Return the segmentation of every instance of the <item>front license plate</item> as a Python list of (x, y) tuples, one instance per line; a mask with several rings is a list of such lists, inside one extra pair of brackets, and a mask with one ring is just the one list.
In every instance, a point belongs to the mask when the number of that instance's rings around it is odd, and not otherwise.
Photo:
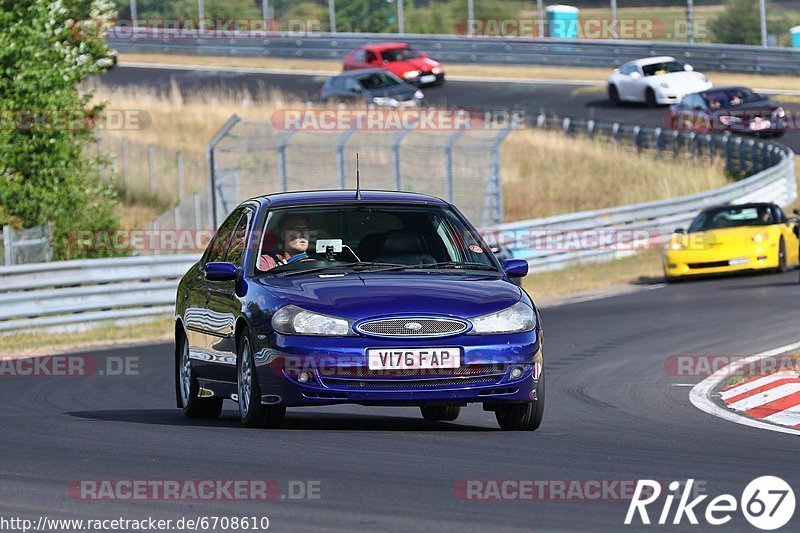
[(371, 349), (367, 350), (369, 369), (374, 370), (436, 369), (453, 369), (461, 366), (461, 348), (445, 347), (419, 348), (407, 349), (403, 348)]
[(428, 75), (420, 77), (420, 82), (423, 83), (432, 83), (436, 81), (436, 76), (434, 75)]

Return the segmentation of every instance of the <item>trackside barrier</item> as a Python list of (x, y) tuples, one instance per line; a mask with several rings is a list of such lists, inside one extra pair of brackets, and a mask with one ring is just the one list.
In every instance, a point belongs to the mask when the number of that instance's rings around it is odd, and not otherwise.
[(130, 27), (118, 31), (108, 30), (107, 43), (121, 52), (188, 54), (239, 57), (274, 57), (339, 60), (358, 46), (372, 42), (398, 41), (407, 42), (419, 50), (427, 51), (433, 59), (454, 63), (577, 66), (615, 68), (628, 61), (645, 57), (668, 55), (689, 62), (698, 69), (718, 71), (795, 75), (800, 73), (800, 49), (735, 45), (674, 43), (649, 41), (536, 39), (521, 37), (501, 38), (448, 35), (349, 33), (265, 33), (264, 38), (254, 38), (248, 34), (204, 32), (203, 38), (178, 38), (164, 34), (162, 30), (140, 27), (135, 34)]
[(197, 255), (158, 256), (81, 260), (0, 267), (0, 334), (18, 331), (54, 327), (84, 327), (100, 321), (133, 319), (174, 312), (175, 294), (179, 280), (197, 259)]

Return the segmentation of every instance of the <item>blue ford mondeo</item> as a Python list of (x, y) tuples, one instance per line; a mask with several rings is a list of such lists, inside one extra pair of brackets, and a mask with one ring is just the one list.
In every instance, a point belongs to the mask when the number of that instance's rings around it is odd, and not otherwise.
[(244, 201), (224, 221), (198, 263), (184, 275), (177, 292), (175, 335), (175, 381), (178, 406), (190, 417), (219, 417), (224, 399), (236, 400), (243, 425), (250, 427), (276, 427), (283, 421), (287, 407), (339, 404), (418, 406), (426, 420), (453, 421), (466, 403), (477, 402), (494, 413), (502, 430), (537, 430), (545, 409), (541, 318), (530, 297), (511, 280), (527, 275), (527, 262), (513, 259), (499, 262), (478, 233), (455, 207), (435, 197), (411, 193), (339, 190), (273, 194)]

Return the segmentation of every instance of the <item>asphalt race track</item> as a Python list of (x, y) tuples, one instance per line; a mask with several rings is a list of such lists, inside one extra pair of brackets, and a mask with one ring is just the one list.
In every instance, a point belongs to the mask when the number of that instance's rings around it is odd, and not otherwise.
[[(428, 105), (475, 110), (519, 110), (529, 114), (554, 113), (559, 116), (654, 127), (659, 126), (665, 127), (668, 107), (649, 109), (643, 105), (632, 104), (616, 107), (606, 98), (604, 86), (591, 86), (527, 83), (516, 81), (501, 81), (493, 82), (448, 80), (441, 86), (424, 89)], [(256, 74), (210, 69), (198, 70), (126, 67), (121, 66), (106, 73), (99, 81), (111, 87), (143, 86), (166, 92), (170, 91), (172, 79), (182, 91), (217, 90), (236, 92), (248, 89), (254, 97), (274, 89), (308, 100), (314, 100), (326, 77), (294, 74)], [(800, 153), (800, 131), (790, 131), (780, 141)], [(800, 104), (784, 104), (784, 108), (793, 116), (800, 116)]]
[[(631, 480), (647, 478), (663, 481), (701, 479), (711, 497), (728, 492), (738, 499), (747, 482), (761, 475), (778, 475), (795, 487), (800, 486), (797, 437), (737, 425), (705, 414), (689, 404), (689, 386), (701, 378), (673, 377), (663, 368), (667, 357), (678, 354), (714, 355), (755, 353), (797, 341), (797, 273), (756, 275), (674, 284), (628, 295), (544, 309), (545, 370), (549, 378), (544, 425), (537, 433), (499, 431), (492, 414), (470, 405), (455, 423), (424, 422), (416, 408), (329, 407), (290, 410), (284, 430), (251, 430), (240, 427), (233, 402), (229, 402), (220, 421), (202, 422), (185, 419), (174, 403), (172, 346), (166, 344), (83, 353), (101, 360), (110, 357), (138, 358), (138, 374), (119, 377), (1, 377), (3, 409), (0, 413), (0, 516), (76, 518), (170, 518), (206, 516), (268, 516), (274, 530), (455, 531), (550, 530), (575, 531), (621, 531), (627, 508), (625, 501), (463, 501), (453, 493), (459, 480)], [(85, 501), (67, 496), (69, 482), (90, 479), (194, 479), (277, 479), (285, 496), (290, 481), (320, 481), (319, 499), (288, 501)], [(725, 530), (753, 530), (737, 512)], [(708, 531), (709, 525), (689, 526), (684, 518), (681, 529)], [(651, 529), (636, 521), (630, 530)], [(657, 521), (662, 503), (650, 515)]]

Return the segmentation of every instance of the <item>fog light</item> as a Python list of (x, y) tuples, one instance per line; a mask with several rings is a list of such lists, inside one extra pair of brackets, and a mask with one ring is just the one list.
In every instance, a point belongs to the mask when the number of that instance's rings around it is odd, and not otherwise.
[(520, 378), (523, 374), (523, 369), (519, 367), (513, 367), (510, 373), (510, 378), (512, 379), (516, 379)]
[(306, 383), (309, 379), (310, 378), (309, 373), (305, 372), (301, 372), (298, 377), (298, 381), (302, 383)]

